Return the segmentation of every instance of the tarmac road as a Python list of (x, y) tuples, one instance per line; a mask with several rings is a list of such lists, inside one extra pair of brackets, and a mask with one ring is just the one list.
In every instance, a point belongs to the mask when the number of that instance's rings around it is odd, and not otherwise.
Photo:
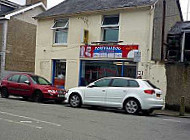
[(190, 139), (190, 118), (185, 118), (169, 117), (161, 115), (143, 116), (133, 115), (129, 115), (120, 110), (100, 108), (95, 109), (90, 107), (76, 108), (72, 108), (67, 105), (59, 105), (52, 102), (46, 103), (35, 103), (23, 100), (19, 98), (12, 98), (6, 99), (0, 98), (0, 140), (186, 140)]

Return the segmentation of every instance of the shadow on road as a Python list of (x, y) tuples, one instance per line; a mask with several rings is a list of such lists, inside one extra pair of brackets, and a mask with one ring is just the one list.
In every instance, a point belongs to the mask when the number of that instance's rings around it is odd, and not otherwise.
[[(108, 112), (120, 114), (126, 115), (130, 115), (131, 114), (126, 114), (126, 112), (124, 110), (115, 108), (106, 107), (94, 106), (89, 106), (85, 105), (80, 108), (77, 109), (84, 110), (90, 110), (100, 112)], [(37, 103), (40, 104), (47, 104), (52, 105), (50, 104), (61, 106), (68, 107), (68, 108), (72, 109), (74, 108), (70, 107), (70, 105), (65, 103), (57, 104), (53, 101), (49, 100), (50, 101), (45, 101), (42, 103)], [(21, 97), (9, 97), (8, 99), (10, 100), (14, 100), (26, 102), (34, 102), (30, 99), (27, 100)], [(158, 117), (157, 114), (153, 114), (155, 113), (148, 115), (146, 115), (141, 112), (135, 116), (143, 116), (154, 117)]]

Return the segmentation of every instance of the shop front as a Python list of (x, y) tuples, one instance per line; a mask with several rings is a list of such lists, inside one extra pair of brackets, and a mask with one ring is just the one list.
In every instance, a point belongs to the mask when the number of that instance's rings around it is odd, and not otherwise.
[(103, 77), (127, 77), (136, 78), (137, 72), (137, 63), (133, 62), (135, 53), (138, 52), (138, 45), (86, 45), (80, 47), (80, 67), (79, 86), (83, 86), (87, 85), (92, 82)]

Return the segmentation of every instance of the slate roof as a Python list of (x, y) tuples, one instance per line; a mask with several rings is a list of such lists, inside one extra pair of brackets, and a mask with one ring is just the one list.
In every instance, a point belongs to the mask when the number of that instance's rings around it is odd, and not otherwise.
[(60, 15), (66, 15), (77, 14), (85, 12), (97, 11), (106, 10), (129, 7), (145, 6), (149, 6), (154, 4), (157, 0), (66, 0), (54, 7), (36, 16), (36, 18), (43, 18)]
[(177, 22), (171, 29), (168, 34), (172, 35), (176, 34), (180, 34), (184, 32), (184, 30), (190, 30), (190, 21), (185, 21), (187, 22)]

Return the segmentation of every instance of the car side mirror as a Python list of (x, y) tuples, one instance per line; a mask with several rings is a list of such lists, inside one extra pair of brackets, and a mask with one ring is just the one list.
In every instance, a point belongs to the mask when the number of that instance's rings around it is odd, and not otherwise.
[(28, 80), (24, 82), (25, 84), (30, 85), (30, 80), (29, 82)]

